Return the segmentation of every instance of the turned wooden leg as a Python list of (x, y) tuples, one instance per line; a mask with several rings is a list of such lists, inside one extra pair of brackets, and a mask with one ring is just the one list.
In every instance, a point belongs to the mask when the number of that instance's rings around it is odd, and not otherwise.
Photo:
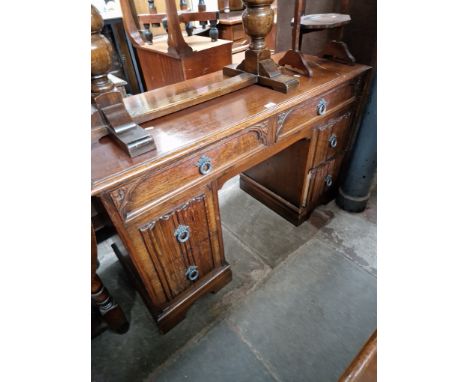
[(124, 333), (129, 329), (129, 324), (122, 310), (114, 301), (112, 297), (104, 286), (100, 278), (96, 273), (97, 265), (97, 244), (93, 227), (91, 227), (91, 266), (91, 294), (93, 303), (99, 310), (99, 312), (104, 320), (111, 329), (119, 333)]
[(217, 28), (217, 20), (210, 20), (210, 28), (209, 35), (212, 41), (214, 42), (218, 40), (219, 32)]

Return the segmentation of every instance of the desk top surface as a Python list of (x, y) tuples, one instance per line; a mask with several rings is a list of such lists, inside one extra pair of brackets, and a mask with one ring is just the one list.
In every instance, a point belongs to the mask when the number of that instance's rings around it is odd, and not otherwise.
[[(313, 67), (314, 73), (312, 78), (300, 76), (300, 83), (298, 87), (286, 94), (258, 85), (254, 85), (169, 115), (140, 124), (153, 135), (157, 149), (132, 159), (107, 136), (92, 145), (91, 152), (92, 174), (92, 195), (98, 194), (125, 180), (149, 170), (163, 166), (227, 137), (243, 129), (337, 86), (369, 69), (368, 66), (360, 65), (348, 66), (311, 56), (307, 56), (307, 60), (316, 63)], [(131, 115), (141, 114), (147, 106), (157, 104), (156, 96), (160, 97), (162, 88), (125, 98), (125, 105)], [(223, 79), (222, 70), (191, 80), (190, 85), (202, 87)], [(166, 86), (163, 91), (169, 96), (181, 91), (185, 83)], [(272, 57), (277, 61), (284, 53), (280, 53)], [(284, 74), (295, 74), (285, 69)]]

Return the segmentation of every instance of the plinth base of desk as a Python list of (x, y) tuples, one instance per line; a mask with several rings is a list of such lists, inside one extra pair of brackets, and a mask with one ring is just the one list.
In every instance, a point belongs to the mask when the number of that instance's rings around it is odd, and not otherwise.
[(298, 226), (308, 219), (310, 212), (304, 209), (300, 209), (283, 198), (254, 180), (245, 174), (240, 174), (240, 188), (260, 202), (296, 226)]
[(153, 304), (140, 279), (137, 274), (136, 270), (131, 261), (127, 251), (123, 246), (119, 238), (118, 243), (113, 243), (112, 248), (127, 272), (134, 287), (138, 290), (146, 305), (156, 322), (159, 329), (162, 333), (166, 333), (184, 319), (191, 306), (201, 297), (209, 293), (215, 293), (228, 284), (232, 279), (232, 273), (230, 264), (226, 263), (224, 265), (213, 270), (207, 274), (200, 280), (194, 283), (192, 287), (183, 292), (169, 303), (171, 304), (161, 311)]
[(226, 264), (225, 266), (214, 270), (203, 278), (199, 283), (194, 285), (193, 289), (190, 289), (184, 292), (171, 302), (171, 305), (155, 318), (159, 328), (162, 333), (166, 333), (184, 319), (187, 312), (194, 302), (207, 293), (215, 293), (221, 289), (232, 280), (232, 273), (230, 264)]

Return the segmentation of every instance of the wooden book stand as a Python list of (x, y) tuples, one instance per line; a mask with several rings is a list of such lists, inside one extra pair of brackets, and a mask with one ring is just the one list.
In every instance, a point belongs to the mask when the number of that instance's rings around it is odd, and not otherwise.
[[(289, 69), (311, 77), (313, 73), (312, 69), (309, 64), (305, 61), (301, 51), (303, 34), (328, 29), (337, 29), (336, 38), (328, 43), (321, 55), (322, 57), (346, 64), (353, 65), (355, 61), (346, 44), (342, 41), (343, 30), (343, 26), (349, 23), (351, 20), (350, 16), (346, 14), (330, 13), (326, 14), (315, 14), (304, 16), (305, 12), (305, 0), (296, 0), (294, 18), (292, 22), (293, 29), (292, 34), (292, 49), (288, 51), (279, 63)], [(349, 7), (349, 0), (341, 0), (343, 11), (347, 11)]]

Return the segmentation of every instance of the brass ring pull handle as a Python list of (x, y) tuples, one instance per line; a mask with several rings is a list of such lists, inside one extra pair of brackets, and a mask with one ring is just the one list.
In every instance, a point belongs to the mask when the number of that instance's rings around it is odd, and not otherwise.
[(327, 175), (325, 178), (325, 183), (327, 187), (331, 187), (333, 184), (333, 180), (331, 175)]
[(210, 158), (204, 155), (199, 159), (196, 166), (199, 168), (200, 175), (206, 175), (211, 172), (212, 168), (212, 162)]
[(179, 243), (183, 243), (189, 240), (190, 236), (190, 228), (187, 226), (183, 225), (179, 225), (176, 230), (175, 229), (174, 235)]
[(319, 115), (324, 115), (327, 109), (327, 101), (326, 103), (325, 99), (321, 98), (318, 103), (317, 106), (317, 114)]
[(331, 148), (336, 148), (337, 146), (337, 138), (335, 134), (331, 135), (328, 141)]
[(186, 272), (185, 275), (186, 276), (188, 280), (192, 281), (192, 282), (197, 280), (199, 277), (199, 270), (198, 272), (197, 266), (193, 266), (193, 265), (188, 267)]

